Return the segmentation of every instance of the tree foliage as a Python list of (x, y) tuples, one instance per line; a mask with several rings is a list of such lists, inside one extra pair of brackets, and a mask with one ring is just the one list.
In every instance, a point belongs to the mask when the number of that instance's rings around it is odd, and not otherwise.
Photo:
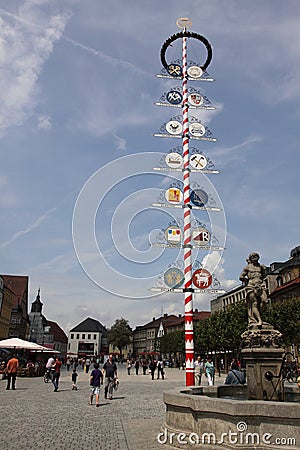
[(127, 319), (122, 318), (120, 319), (116, 319), (114, 324), (112, 326), (108, 333), (108, 342), (120, 350), (121, 355), (122, 353), (122, 348), (128, 344), (130, 343), (131, 338), (132, 334), (132, 330)]
[(175, 331), (164, 335), (159, 339), (160, 341), (160, 352), (164, 354), (165, 355), (179, 352), (180, 353), (184, 354), (185, 350), (185, 338), (183, 329), (178, 331)]
[(274, 326), (274, 328), (282, 333), (283, 346), (289, 346), (295, 343), (298, 349), (300, 334), (300, 299), (288, 299), (267, 306), (264, 312), (263, 319), (267, 322)]
[(247, 329), (247, 312), (245, 304), (242, 302), (231, 305), (224, 311), (219, 311), (214, 313), (207, 319), (199, 321), (195, 328), (195, 349), (198, 354), (206, 354), (215, 351), (221, 352), (230, 351), (237, 352), (241, 346), (241, 334)]
[[(247, 329), (248, 321), (247, 307), (245, 302), (242, 301), (231, 305), (223, 311), (216, 312), (206, 319), (201, 320), (194, 326), (194, 335), (195, 353), (203, 355), (213, 352), (227, 352), (240, 353), (242, 341), (241, 334)], [(262, 313), (263, 320), (273, 325), (275, 329), (279, 330), (283, 336), (283, 346), (289, 346), (294, 344), (299, 348), (300, 326), (300, 299), (293, 299), (268, 305)], [(166, 355), (172, 353), (185, 353), (185, 336), (183, 330), (166, 334), (159, 339), (160, 343), (159, 346), (160, 352)]]

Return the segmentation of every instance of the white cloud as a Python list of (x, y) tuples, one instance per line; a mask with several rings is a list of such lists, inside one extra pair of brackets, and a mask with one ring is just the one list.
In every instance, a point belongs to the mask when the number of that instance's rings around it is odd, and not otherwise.
[(9, 185), (7, 176), (5, 175), (0, 175), (0, 187), (1, 191), (0, 200), (0, 207), (15, 207), (18, 203), (18, 199), (17, 195), (13, 192), (12, 191), (12, 187)]
[(126, 150), (126, 141), (125, 139), (120, 137), (115, 133), (113, 133), (113, 136), (116, 142), (117, 149), (120, 150)]
[[(8, 127), (22, 125), (32, 113), (39, 100), (38, 95), (39, 90), (38, 81), (44, 65), (48, 59), (53, 50), (55, 42), (60, 39), (68, 19), (68, 15), (64, 14), (56, 15), (52, 15), (43, 26), (35, 24), (37, 10), (33, 10), (35, 4), (31, 2), (25, 2), (23, 6), (19, 10), (19, 17), (0, 9), (0, 58), (2, 70), (1, 69), (0, 90), (0, 135), (4, 133)], [(45, 18), (43, 18), (39, 15), (40, 22), (45, 22)]]
[(52, 127), (52, 122), (51, 117), (46, 115), (47, 116), (39, 116), (37, 120), (38, 122), (38, 128), (44, 130), (50, 130)]

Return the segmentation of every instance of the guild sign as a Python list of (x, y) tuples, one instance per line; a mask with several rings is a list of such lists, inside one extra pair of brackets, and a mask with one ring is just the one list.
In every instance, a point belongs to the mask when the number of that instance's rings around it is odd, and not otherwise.
[(183, 199), (183, 195), (180, 189), (176, 188), (169, 188), (165, 193), (165, 197), (168, 202), (170, 203), (177, 204), (181, 203)]
[(168, 102), (174, 105), (177, 105), (181, 103), (183, 99), (183, 97), (181, 93), (177, 91), (173, 90), (172, 90), (168, 92), (166, 97)]
[(166, 128), (167, 132), (173, 135), (177, 135), (182, 133), (182, 125), (179, 121), (173, 120), (171, 121), (170, 121), (166, 124)]
[(201, 123), (197, 122), (196, 122), (189, 125), (189, 130), (192, 136), (198, 137), (202, 137), (205, 133), (206, 132), (205, 128)]
[(165, 158), (166, 163), (169, 167), (173, 168), (177, 168), (181, 167), (183, 163), (183, 159), (181, 154), (174, 152), (170, 152), (172, 153), (167, 154)]
[(208, 200), (208, 196), (206, 192), (204, 190), (200, 189), (196, 189), (191, 192), (190, 197), (191, 202), (196, 206), (200, 207), (204, 207)]
[(191, 66), (187, 69), (187, 73), (189, 77), (196, 78), (200, 78), (202, 76), (203, 72), (203, 70), (198, 66)]
[(169, 64), (168, 67), (167, 72), (168, 70), (169, 75), (176, 77), (181, 77), (182, 75), (182, 69), (180, 65), (174, 64)]
[(197, 288), (201, 289), (205, 289), (209, 287), (212, 283), (212, 275), (205, 269), (199, 269), (195, 271), (192, 278), (193, 283)]
[(197, 227), (192, 230), (192, 240), (193, 240), (195, 245), (200, 246), (204, 246), (209, 244), (211, 236), (209, 231), (206, 228), (202, 227)]
[(171, 288), (177, 288), (181, 286), (184, 281), (184, 275), (182, 271), (176, 268), (169, 268), (164, 274), (164, 281), (167, 286)]
[(198, 169), (203, 169), (205, 168), (207, 164), (207, 160), (206, 157), (201, 154), (196, 154), (198, 153), (191, 155), (190, 160), (190, 164), (193, 168)]
[(203, 98), (199, 93), (195, 92), (196, 93), (193, 93), (188, 96), (188, 100), (191, 105), (196, 107), (201, 106), (201, 105), (203, 102)]
[(181, 237), (182, 233), (180, 228), (175, 226), (171, 226), (167, 228), (165, 232), (165, 237), (168, 243), (175, 245), (180, 244), (181, 240)]

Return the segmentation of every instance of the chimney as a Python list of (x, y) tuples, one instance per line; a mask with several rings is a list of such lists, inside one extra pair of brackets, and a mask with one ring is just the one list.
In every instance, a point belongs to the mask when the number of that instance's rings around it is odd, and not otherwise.
[(164, 317), (167, 317), (169, 315), (166, 313), (164, 313)]
[(198, 313), (198, 309), (197, 308), (193, 311), (196, 313)]
[(155, 317), (153, 317), (153, 321), (155, 321)]

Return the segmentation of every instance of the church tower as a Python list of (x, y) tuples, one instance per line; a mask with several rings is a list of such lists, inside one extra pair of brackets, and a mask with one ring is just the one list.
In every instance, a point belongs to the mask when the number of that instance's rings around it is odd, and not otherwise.
[(42, 310), (43, 304), (40, 299), (40, 289), (39, 287), (38, 292), (35, 300), (32, 304), (31, 309), (31, 313), (42, 313)]

